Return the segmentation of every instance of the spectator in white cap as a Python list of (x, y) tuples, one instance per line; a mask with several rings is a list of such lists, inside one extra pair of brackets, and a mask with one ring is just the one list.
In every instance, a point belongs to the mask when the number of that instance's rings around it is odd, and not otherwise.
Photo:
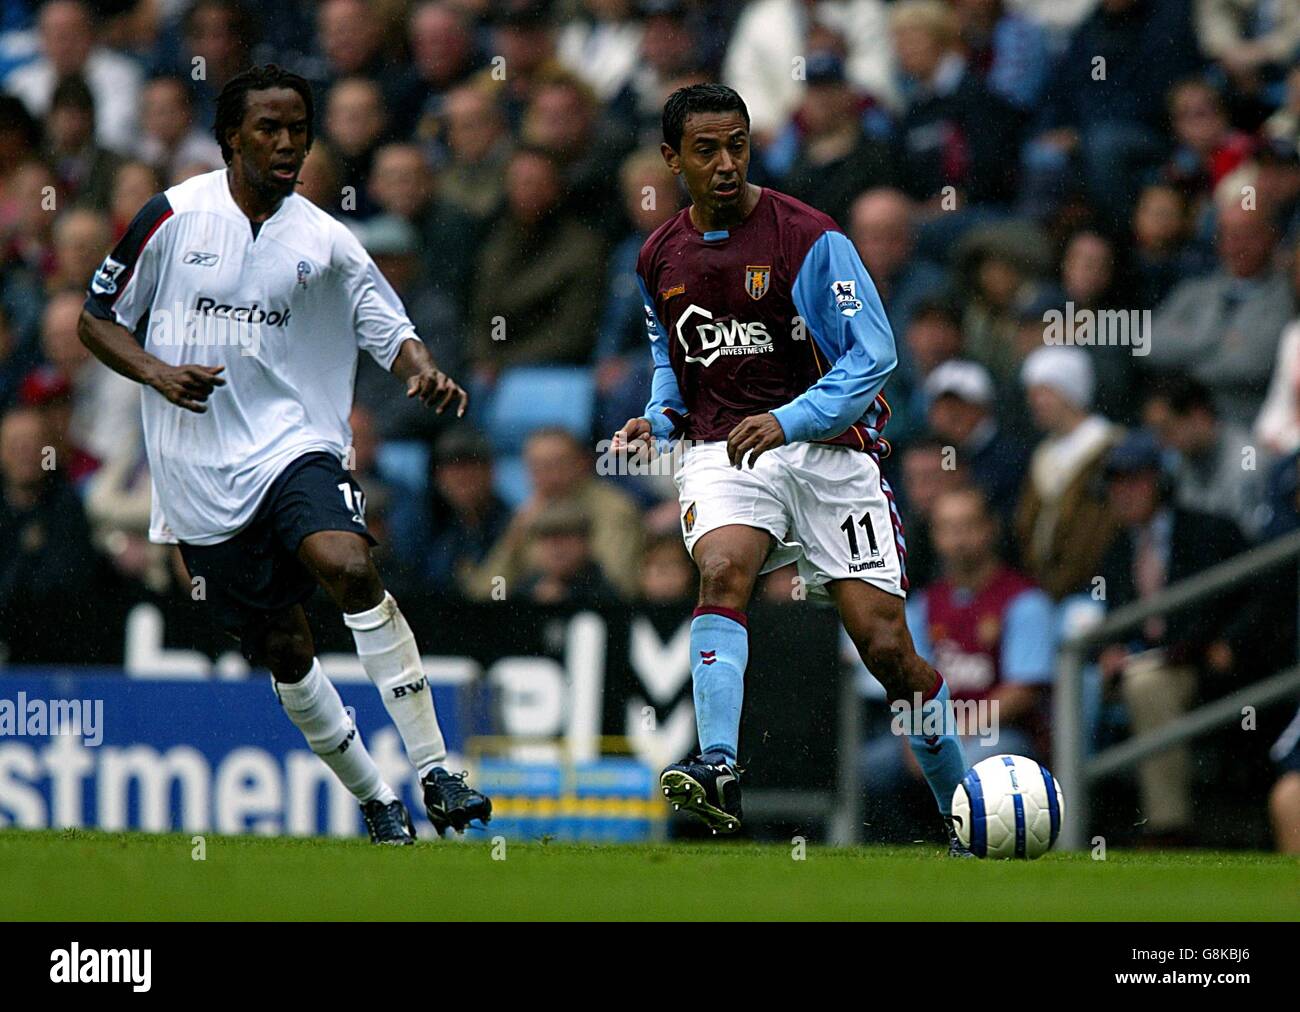
[(1086, 352), (1077, 347), (1051, 346), (1037, 349), (1024, 360), (1021, 375), (1034, 425), (1046, 434), (1032, 453), (1028, 474), (1016, 512), (1016, 533), (1023, 567), (1057, 600), (1075, 591), (1088, 589), (1115, 529), (1098, 480), (1107, 451), (1123, 435), (1120, 429), (1090, 410), (1095, 385), (1092, 367)]
[(982, 490), (992, 508), (1009, 526), (1027, 466), (1027, 455), (1020, 440), (1010, 438), (1002, 431), (994, 411), (995, 392), (991, 376), (983, 366), (973, 361), (953, 359), (938, 365), (927, 377), (924, 388), (928, 404), (927, 419), (932, 432), (945, 443), (955, 447), (957, 471)]

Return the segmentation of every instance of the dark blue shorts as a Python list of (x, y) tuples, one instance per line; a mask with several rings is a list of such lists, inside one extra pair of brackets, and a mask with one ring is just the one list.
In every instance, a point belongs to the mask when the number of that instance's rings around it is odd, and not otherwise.
[(316, 579), (297, 557), (298, 546), (307, 535), (321, 531), (351, 531), (376, 544), (364, 523), (365, 500), (361, 488), (333, 454), (314, 451), (294, 460), (272, 483), (250, 523), (227, 541), (209, 545), (180, 544), (180, 550), (191, 577), (203, 577), (205, 598), (198, 601), (227, 632), (247, 643), (248, 637), (272, 617), (308, 599), (317, 587)]
[(1300, 773), (1300, 742), (1296, 742), (1288, 751), (1276, 759), (1276, 766), (1280, 774), (1291, 773)]
[(1300, 710), (1297, 710), (1291, 721), (1270, 749), (1270, 755), (1280, 775), (1288, 773), (1300, 773)]

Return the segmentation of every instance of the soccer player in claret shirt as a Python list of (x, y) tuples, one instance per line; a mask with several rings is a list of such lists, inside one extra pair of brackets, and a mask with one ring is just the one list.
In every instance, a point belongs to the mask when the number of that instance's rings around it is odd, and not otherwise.
[(795, 561), (811, 595), (828, 594), (865, 662), (895, 700), (924, 702), (904, 728), (949, 830), (950, 853), (965, 854), (952, 829), (951, 798), (967, 767), (948, 715), (948, 690), (942, 676), (916, 654), (905, 621), (905, 549), (900, 520), (877, 460), (888, 448), (880, 436), (890, 410), (880, 393), (896, 362), (894, 342), (880, 299), (852, 243), (830, 217), (782, 193), (748, 183), (749, 116), (740, 95), (723, 85), (697, 84), (675, 91), (664, 105), (662, 154), (675, 175), (682, 177), (693, 203), (654, 232), (641, 250), (637, 268), (655, 368), (646, 416), (632, 419), (613, 437), (614, 451), (678, 436), (689, 440), (677, 477), (684, 540), (700, 571), (700, 590), (690, 635), (700, 753), (664, 769), (660, 784), (671, 802), (721, 833), (737, 831), (742, 817), (737, 747), (748, 649), (746, 609), (759, 574)]
[(306, 80), (271, 65), (249, 69), (227, 82), (218, 99), (215, 132), (229, 168), (191, 178), (149, 199), (92, 279), (80, 326), (81, 339), (105, 364), (142, 385), (144, 436), (153, 485), (151, 539), (177, 543), (191, 576), (204, 579), (206, 609), (237, 639), (250, 662), (270, 668), (277, 697), (310, 746), (359, 800), (372, 841), (403, 846), (415, 840), (409, 814), (368, 753), (331, 682), (322, 673), (302, 605), (319, 583), (342, 610), (365, 671), (376, 686), (420, 777), (427, 814), (439, 834), (490, 817), (490, 801), (444, 768), (446, 751), (414, 635), (373, 565), (363, 492), (342, 464), (351, 440), (348, 424), (359, 347), (406, 384), (407, 394), (440, 412), (451, 405), (463, 415), (467, 394), (432, 361), (392, 289), (348, 229), (293, 190), (312, 138), (313, 102)]

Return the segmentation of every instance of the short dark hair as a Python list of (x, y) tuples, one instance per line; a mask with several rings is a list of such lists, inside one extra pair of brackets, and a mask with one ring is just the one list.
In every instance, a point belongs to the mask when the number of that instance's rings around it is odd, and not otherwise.
[(747, 130), (750, 124), (750, 118), (744, 101), (735, 90), (722, 84), (710, 83), (700, 83), (679, 88), (670, 95), (664, 105), (662, 124), (664, 142), (675, 151), (679, 151), (687, 117), (693, 113), (711, 113), (738, 112), (744, 120)]
[(1218, 414), (1213, 394), (1208, 386), (1198, 379), (1185, 373), (1173, 372), (1156, 377), (1151, 385), (1147, 400), (1152, 401), (1159, 400), (1164, 402), (1175, 415), (1185, 416), (1198, 408), (1217, 418)]
[(961, 330), (963, 323), (962, 312), (952, 293), (945, 291), (940, 291), (923, 296), (917, 303), (908, 322), (908, 326), (923, 319), (939, 319), (952, 328)]
[(246, 97), (249, 92), (281, 88), (288, 88), (297, 92), (303, 99), (307, 118), (307, 148), (311, 147), (314, 140), (314, 104), (310, 86), (303, 77), (272, 64), (249, 68), (231, 78), (222, 89), (218, 97), (213, 131), (225, 162), (229, 164), (232, 158), (232, 151), (226, 138), (228, 130), (241, 126), (246, 110)]

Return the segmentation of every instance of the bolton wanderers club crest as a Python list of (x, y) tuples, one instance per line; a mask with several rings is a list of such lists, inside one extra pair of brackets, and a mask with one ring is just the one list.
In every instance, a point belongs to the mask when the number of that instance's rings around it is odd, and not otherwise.
[(752, 299), (757, 300), (765, 295), (769, 287), (771, 270), (770, 266), (746, 266), (746, 291)]
[(307, 286), (307, 281), (312, 271), (311, 265), (307, 261), (303, 260), (298, 262), (297, 267), (297, 284), (305, 290)]

